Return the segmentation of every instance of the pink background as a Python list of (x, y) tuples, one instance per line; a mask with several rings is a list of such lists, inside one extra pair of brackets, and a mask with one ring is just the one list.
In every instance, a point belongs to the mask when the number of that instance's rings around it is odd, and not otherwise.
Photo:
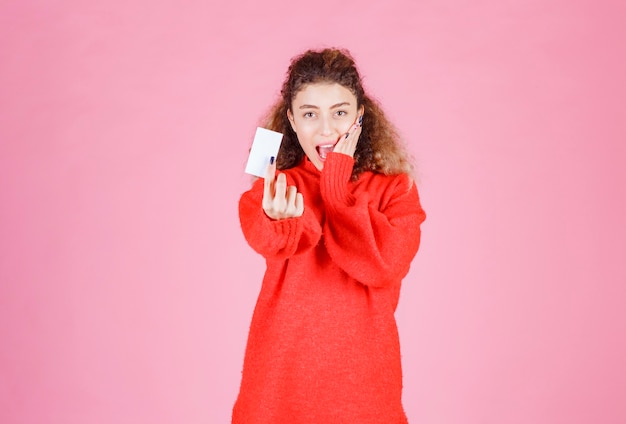
[(261, 2), (153, 1), (4, 0), (0, 9), (0, 423), (62, 423), (227, 423), (238, 388), (248, 326), (264, 268), (262, 260), (246, 244), (239, 229), (236, 200), (251, 180), (243, 172), (247, 150), (260, 116), (275, 98), (290, 58), (308, 47), (345, 46), (355, 55), (368, 86), (407, 139), (419, 165), (421, 198), (429, 216), (423, 227), (423, 245), (404, 284), (397, 316), (401, 334), (405, 380), (404, 402), (410, 422), (439, 424), (532, 423), (626, 423), (626, 55), (626, 8), (623, 1), (563, 0), (482, 0)]

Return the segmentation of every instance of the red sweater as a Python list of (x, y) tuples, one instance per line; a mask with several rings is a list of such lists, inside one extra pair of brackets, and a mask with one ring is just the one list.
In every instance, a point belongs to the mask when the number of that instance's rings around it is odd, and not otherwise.
[(299, 166), (285, 171), (289, 185), (295, 185), (304, 198), (305, 208), (302, 217), (272, 221), (262, 210), (263, 180), (259, 180), (240, 198), (239, 211), (243, 233), (252, 248), (265, 257), (267, 268), (253, 316), (245, 356), (240, 392), (233, 410), (233, 424), (357, 423), (398, 424), (407, 422), (401, 402), (402, 378), (399, 341), (394, 314), (398, 302), (401, 280), (407, 273), (420, 241), (420, 225), (425, 218), (415, 185), (407, 175), (387, 176), (368, 172), (361, 174), (357, 181), (350, 181), (354, 160), (346, 155), (330, 152), (321, 173), (305, 158)]

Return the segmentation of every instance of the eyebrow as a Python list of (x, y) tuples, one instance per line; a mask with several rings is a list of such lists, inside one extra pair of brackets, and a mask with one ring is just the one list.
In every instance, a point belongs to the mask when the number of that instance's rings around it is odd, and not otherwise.
[[(332, 109), (345, 106), (349, 106), (351, 104), (348, 102), (342, 102), (331, 106), (330, 109)], [(299, 109), (319, 109), (319, 107), (314, 105), (309, 105), (305, 104), (300, 106)]]

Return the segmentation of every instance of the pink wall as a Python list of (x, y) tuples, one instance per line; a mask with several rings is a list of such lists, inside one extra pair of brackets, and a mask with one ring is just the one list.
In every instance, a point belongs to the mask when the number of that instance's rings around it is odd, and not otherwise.
[(398, 312), (405, 374), (405, 407), (412, 423), (454, 424), (517, 423), (626, 423), (626, 224), (626, 47), (624, 2), (578, 0), (319, 2), (297, 3), (265, 2), (147, 1), (7, 0), (0, 4), (0, 421), (6, 424), (73, 423), (225, 423), (237, 392), (247, 331), (264, 264), (244, 243), (236, 214), (238, 197), (250, 181), (242, 172), (257, 120), (276, 95), (290, 57), (308, 47), (340, 45), (352, 50), (371, 89), (407, 138), (420, 166), (422, 201), (428, 213), (421, 250), (405, 283)]

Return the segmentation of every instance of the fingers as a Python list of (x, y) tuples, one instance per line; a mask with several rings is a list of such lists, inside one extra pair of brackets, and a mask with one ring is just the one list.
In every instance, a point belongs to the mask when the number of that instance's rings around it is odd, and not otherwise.
[(295, 217), (303, 215), (304, 208), (303, 195), (297, 191), (297, 187), (293, 186), (288, 187), (287, 201), (286, 205), (285, 214), (290, 217)]
[(333, 150), (334, 152), (346, 154), (347, 155), (353, 157), (355, 152), (362, 129), (362, 114), (357, 120), (350, 128), (348, 132), (343, 136), (335, 146)]
[(288, 189), (286, 199), (286, 209), (291, 208), (295, 211), (295, 204), (297, 192), (297, 190), (295, 186), (289, 186)]
[(304, 202), (302, 193), (298, 193), (296, 194), (295, 207), (296, 209), (295, 216), (302, 216), (304, 211)]
[(267, 167), (264, 179), (263, 207), (265, 209), (270, 208), (272, 201), (274, 197), (274, 184), (276, 168), (274, 157), (270, 157), (270, 162)]
[(267, 169), (264, 180), (264, 188), (262, 204), (263, 209), (267, 216), (273, 219), (283, 219), (301, 216), (304, 210), (304, 206), (303, 195), (297, 191), (296, 186), (287, 186), (286, 174), (280, 173), (275, 178), (276, 166), (272, 160)]
[(273, 201), (274, 209), (279, 212), (285, 212), (287, 203), (286, 194), (287, 186), (286, 177), (284, 173), (280, 173), (276, 179), (275, 186), (275, 192)]

